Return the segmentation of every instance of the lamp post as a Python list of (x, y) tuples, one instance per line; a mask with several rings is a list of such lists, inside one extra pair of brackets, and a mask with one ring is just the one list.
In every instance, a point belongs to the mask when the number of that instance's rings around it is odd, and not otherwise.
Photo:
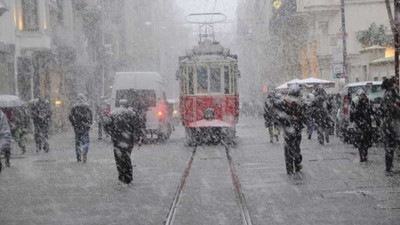
[(342, 32), (343, 51), (343, 73), (345, 81), (345, 85), (346, 84), (350, 81), (348, 79), (347, 66), (347, 46), (346, 33), (345, 14), (345, 5), (344, 0), (341, 0), (341, 14)]
[(394, 41), (395, 55), (394, 59), (395, 61), (395, 76), (398, 77), (399, 77), (399, 20), (399, 15), (400, 11), (399, 7), (400, 5), (398, 0), (394, 0)]

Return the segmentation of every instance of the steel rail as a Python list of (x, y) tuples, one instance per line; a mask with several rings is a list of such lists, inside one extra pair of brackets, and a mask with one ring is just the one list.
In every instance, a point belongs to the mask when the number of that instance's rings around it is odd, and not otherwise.
[(164, 220), (164, 225), (172, 225), (174, 221), (176, 211), (180, 198), (185, 186), (187, 178), (188, 178), (191, 167), (197, 150), (197, 146), (196, 145), (193, 149), (192, 154), (188, 162), (182, 177), (180, 181), (180, 183), (176, 191), (174, 198), (167, 216), (165, 222)]
[(241, 185), (238, 177), (236, 173), (236, 171), (232, 158), (230, 154), (230, 149), (228, 145), (224, 143), (223, 144), (225, 148), (227, 158), (230, 168), (232, 180), (233, 184), (235, 188), (235, 192), (239, 205), (241, 212), (242, 221), (244, 225), (253, 225), (248, 207), (246, 201), (245, 197), (242, 191)]

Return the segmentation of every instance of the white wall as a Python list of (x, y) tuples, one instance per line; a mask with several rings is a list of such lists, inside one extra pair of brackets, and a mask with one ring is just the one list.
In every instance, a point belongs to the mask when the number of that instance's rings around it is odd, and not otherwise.
[(14, 0), (5, 0), (6, 6), (7, 6), (9, 10), (3, 14), (0, 18), (0, 41), (6, 43), (11, 44), (15, 44), (15, 34), (14, 15), (14, 6), (15, 8)]

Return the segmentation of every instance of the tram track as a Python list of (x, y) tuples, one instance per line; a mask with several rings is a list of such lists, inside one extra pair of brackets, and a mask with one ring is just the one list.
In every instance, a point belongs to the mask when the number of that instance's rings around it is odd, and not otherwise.
[[(238, 177), (236, 171), (230, 152), (231, 149), (228, 144), (222, 143), (223, 148), (224, 146), (227, 162), (228, 162), (233, 186), (235, 191), (236, 199), (240, 209), (240, 214), (242, 221), (242, 225), (252, 225), (251, 215), (248, 208), (244, 194), (242, 191), (241, 185)], [(192, 153), (188, 161), (187, 165), (181, 178), (177, 189), (174, 196), (172, 203), (165, 221), (164, 220), (164, 225), (173, 225), (174, 223), (175, 217), (179, 203), (189, 176), (198, 148), (198, 146), (192, 147)]]

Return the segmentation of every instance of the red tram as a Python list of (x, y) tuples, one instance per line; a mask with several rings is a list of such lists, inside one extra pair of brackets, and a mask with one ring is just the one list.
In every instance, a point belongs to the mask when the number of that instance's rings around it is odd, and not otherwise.
[(219, 43), (214, 40), (204, 39), (206, 40), (200, 40), (199, 45), (186, 52), (185, 56), (179, 58), (179, 70), (176, 78), (180, 81), (180, 109), (182, 122), (185, 127), (186, 135), (189, 144), (200, 141), (218, 141), (222, 134), (230, 140), (235, 137), (235, 128), (238, 121), (239, 113), (239, 103), (238, 84), (237, 80), (240, 76), (238, 68), (238, 61), (236, 55), (231, 55), (229, 49), (222, 47)]

